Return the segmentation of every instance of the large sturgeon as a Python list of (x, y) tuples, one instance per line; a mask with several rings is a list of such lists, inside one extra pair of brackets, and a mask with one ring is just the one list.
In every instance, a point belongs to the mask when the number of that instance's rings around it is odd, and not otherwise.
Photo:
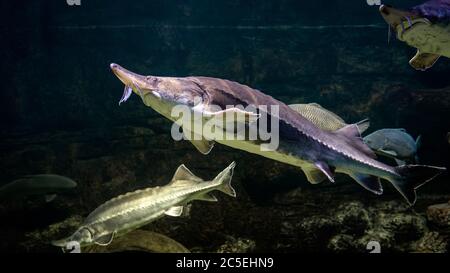
[(409, 62), (416, 70), (425, 70), (433, 66), (440, 56), (444, 56), (450, 59), (450, 0), (432, 0), (408, 10), (399, 10), (386, 5), (380, 5), (380, 13), (384, 19), (397, 34), (397, 38), (412, 47), (417, 48), (417, 53)]
[[(445, 168), (419, 165), (411, 165), (392, 167), (375, 160), (375, 155), (362, 140), (356, 125), (348, 125), (334, 132), (322, 130), (284, 103), (247, 86), (227, 80), (205, 77), (168, 77), (144, 76), (131, 72), (116, 64), (110, 64), (112, 71), (125, 85), (124, 100), (133, 92), (140, 96), (144, 104), (171, 120), (175, 120), (171, 113), (174, 106), (183, 105), (189, 108), (193, 112), (202, 112), (205, 117), (213, 118), (215, 114), (222, 115), (225, 110), (219, 111), (215, 106), (229, 110), (237, 109), (226, 107), (240, 105), (245, 107), (253, 105), (257, 111), (245, 114), (250, 118), (265, 112), (270, 120), (274, 118), (278, 120), (279, 130), (279, 144), (276, 150), (266, 151), (261, 148), (261, 140), (240, 140), (218, 139), (211, 140), (207, 137), (192, 141), (194, 145), (201, 153), (208, 154), (216, 142), (292, 165), (301, 167), (310, 183), (319, 183), (327, 179), (334, 183), (334, 172), (346, 173), (364, 187), (377, 194), (382, 194), (383, 189), (378, 178), (382, 178), (391, 182), (410, 204), (414, 204), (416, 197), (415, 190), (441, 173), (445, 171)], [(267, 109), (274, 106), (279, 108), (278, 114), (271, 114)]]

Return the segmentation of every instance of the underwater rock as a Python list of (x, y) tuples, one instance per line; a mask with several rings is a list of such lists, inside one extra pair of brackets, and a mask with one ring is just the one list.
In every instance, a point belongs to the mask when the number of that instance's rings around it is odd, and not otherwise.
[(365, 209), (363, 204), (359, 202), (352, 202), (345, 204), (341, 205), (337, 210), (336, 214), (336, 218), (339, 223), (341, 227), (340, 232), (352, 235), (359, 236), (363, 234), (371, 225), (368, 211)]
[(402, 213), (394, 213), (392, 214), (383, 212), (378, 215), (375, 223), (374, 224), (375, 227), (388, 231), (394, 235), (394, 239), (396, 243), (406, 242), (419, 239), (427, 230), (426, 222), (425, 218), (419, 215), (408, 214)]
[(415, 243), (413, 245), (414, 252), (425, 253), (446, 253), (448, 250), (449, 242), (449, 238), (446, 238), (438, 233), (439, 232), (427, 232), (422, 238)]
[(316, 250), (321, 250), (326, 248), (323, 242), (328, 242), (333, 236), (339, 232), (339, 223), (335, 220), (328, 217), (320, 216), (316, 217), (315, 216), (304, 219), (299, 226), (297, 231), (298, 233), (299, 243), (302, 248)]
[(236, 238), (229, 236), (225, 243), (220, 246), (219, 247), (216, 252), (219, 253), (249, 253), (253, 252), (256, 246), (256, 242), (250, 239), (240, 238)]
[(358, 247), (356, 245), (357, 242), (353, 236), (346, 234), (338, 234), (331, 238), (328, 244), (327, 248), (333, 252), (339, 253), (346, 252), (353, 252), (358, 251)]
[(150, 231), (144, 230), (135, 230), (124, 235), (114, 239), (111, 244), (105, 246), (93, 245), (82, 248), (82, 252), (93, 253), (111, 253), (118, 252), (135, 251), (155, 253), (189, 253), (189, 250), (178, 242), (164, 235)]
[(365, 235), (364, 235), (358, 239), (356, 245), (358, 246), (358, 250), (360, 250), (366, 252), (368, 251), (367, 248), (370, 242), (375, 242), (379, 244), (381, 249), (381, 252), (388, 251), (393, 251), (395, 248), (395, 236), (392, 231), (383, 229), (379, 229), (375, 228), (376, 229), (369, 230), (367, 231)]
[(49, 226), (44, 230), (37, 230), (26, 234), (27, 240), (21, 244), (27, 252), (35, 252), (39, 250), (41, 251), (47, 247), (51, 250), (56, 250), (58, 249), (51, 245), (51, 241), (64, 235), (71, 232), (79, 227), (83, 220), (81, 216), (76, 215), (71, 217), (70, 217), (61, 222), (56, 223)]
[(433, 205), (428, 207), (427, 212), (427, 216), (429, 221), (441, 227), (450, 227), (450, 202), (446, 203)]

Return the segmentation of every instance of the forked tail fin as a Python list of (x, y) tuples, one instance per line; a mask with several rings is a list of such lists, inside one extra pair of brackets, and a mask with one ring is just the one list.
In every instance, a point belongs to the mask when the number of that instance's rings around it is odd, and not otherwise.
[(401, 166), (395, 167), (395, 171), (401, 176), (393, 177), (389, 180), (393, 185), (403, 196), (407, 200), (410, 205), (414, 205), (416, 198), (416, 189), (430, 181), (447, 170), (443, 167), (428, 166), (424, 165), (405, 165)]
[(217, 183), (221, 183), (220, 184), (217, 188), (217, 190), (219, 190), (230, 196), (235, 197), (236, 197), (236, 193), (232, 186), (231, 187), (231, 182), (233, 174), (234, 167), (236, 166), (236, 162), (232, 162), (229, 166), (220, 173), (214, 178), (213, 182)]

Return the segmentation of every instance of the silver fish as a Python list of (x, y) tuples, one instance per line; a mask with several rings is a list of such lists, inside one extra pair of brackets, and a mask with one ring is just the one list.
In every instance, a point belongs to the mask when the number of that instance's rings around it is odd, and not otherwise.
[(12, 199), (20, 197), (37, 195), (41, 195), (45, 196), (45, 200), (48, 202), (52, 201), (56, 196), (57, 194), (67, 192), (74, 189), (77, 185), (77, 183), (71, 179), (63, 176), (52, 174), (40, 174), (36, 175), (28, 175), (21, 178), (13, 181), (1, 187), (0, 188), (0, 200)]
[(236, 192), (230, 185), (235, 165), (234, 161), (211, 181), (205, 181), (193, 174), (183, 165), (179, 166), (170, 183), (165, 186), (148, 188), (128, 193), (114, 198), (100, 206), (87, 216), (81, 227), (72, 235), (65, 239), (52, 242), (54, 246), (65, 247), (69, 242), (76, 241), (81, 247), (92, 244), (105, 245), (110, 244), (115, 236), (119, 236), (136, 229), (153, 221), (165, 215), (176, 217), (182, 215), (183, 211), (190, 201), (196, 200), (213, 201), (217, 201), (216, 197), (209, 192), (215, 190), (219, 190), (235, 198)]
[[(177, 121), (171, 114), (174, 107), (181, 105), (194, 113), (201, 113), (206, 121), (223, 116), (224, 112), (239, 113), (244, 113), (245, 120), (238, 120), (239, 123), (252, 124), (256, 118), (259, 128), (264, 120), (258, 120), (262, 113), (278, 122), (279, 132), (279, 145), (274, 149), (268, 151), (260, 148), (265, 138), (254, 140), (247, 138), (243, 140), (237, 139), (219, 138), (211, 139), (210, 136), (200, 135), (199, 139), (192, 142), (199, 151), (206, 154), (211, 150), (215, 142), (299, 167), (304, 171), (308, 180), (312, 183), (319, 183), (327, 179), (334, 183), (334, 172), (346, 173), (365, 188), (377, 194), (381, 194), (383, 190), (379, 178), (388, 179), (410, 204), (414, 204), (416, 200), (416, 189), (445, 171), (445, 168), (420, 165), (410, 165), (395, 167), (390, 166), (376, 160), (373, 151), (363, 142), (356, 125), (348, 125), (334, 132), (324, 131), (285, 104), (259, 91), (238, 83), (216, 78), (202, 77), (187, 77), (183, 78), (171, 77), (145, 76), (131, 72), (116, 64), (110, 64), (112, 71), (126, 86), (135, 83), (137, 90), (132, 90), (139, 95), (146, 106), (150, 107), (170, 120)], [(255, 111), (243, 111), (236, 107), (226, 107), (238, 105), (256, 107)], [(273, 114), (267, 109), (278, 108), (278, 113)], [(269, 128), (270, 124), (265, 124), (265, 128)], [(219, 106), (222, 110), (218, 110), (215, 106)]]
[(421, 138), (420, 136), (415, 140), (407, 133), (405, 129), (382, 129), (374, 132), (364, 137), (364, 142), (373, 150), (378, 154), (392, 158), (396, 160), (397, 164), (402, 165), (406, 163), (418, 163), (417, 151), (420, 146)]
[[(340, 117), (334, 113), (324, 108), (320, 105), (316, 103), (311, 103), (307, 104), (290, 104), (289, 106), (311, 122), (315, 125), (321, 129), (328, 131), (335, 131), (349, 125)], [(369, 128), (370, 122), (367, 118), (355, 124), (361, 134)]]

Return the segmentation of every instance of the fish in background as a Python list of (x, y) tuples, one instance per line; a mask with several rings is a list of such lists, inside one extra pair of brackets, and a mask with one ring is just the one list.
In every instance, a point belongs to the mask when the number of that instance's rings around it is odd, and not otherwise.
[(77, 185), (77, 183), (71, 179), (63, 176), (52, 174), (40, 174), (36, 175), (28, 175), (21, 178), (13, 181), (1, 187), (0, 188), (0, 200), (16, 199), (21, 197), (34, 196), (45, 196), (45, 200), (48, 202), (54, 200), (57, 194), (64, 193), (73, 190)]
[[(327, 131), (335, 131), (349, 125), (340, 117), (334, 113), (329, 110), (324, 108), (320, 105), (316, 103), (309, 103), (307, 104), (290, 104), (289, 107), (296, 111), (304, 117), (320, 128)], [(369, 119), (365, 119), (355, 124), (358, 128), (360, 135), (369, 128), (370, 124)]]
[(425, 70), (433, 66), (436, 61), (442, 56), (450, 58), (450, 0), (432, 0), (420, 5), (407, 10), (399, 10), (387, 5), (381, 5), (379, 9), (383, 18), (396, 33), (399, 40), (407, 43), (408, 45), (417, 49), (417, 53), (409, 62), (411, 66), (418, 70)]
[[(323, 130), (282, 102), (257, 90), (238, 83), (222, 79), (206, 77), (172, 77), (146, 76), (132, 72), (112, 62), (110, 67), (120, 81), (142, 99), (143, 103), (170, 120), (176, 122), (178, 117), (171, 116), (173, 108), (177, 106), (189, 111), (191, 119), (199, 115), (201, 119), (192, 120), (185, 124), (189, 132), (189, 124), (201, 120), (200, 124), (218, 120), (223, 124), (224, 113), (241, 114), (241, 119), (225, 120), (225, 126), (217, 127), (217, 131), (221, 130), (228, 137), (218, 138), (203, 130), (195, 132), (199, 137), (190, 141), (202, 154), (208, 154), (216, 142), (237, 149), (245, 151), (298, 167), (304, 172), (308, 181), (315, 184), (328, 180), (333, 183), (336, 172), (347, 174), (367, 190), (379, 195), (384, 192), (380, 179), (388, 180), (411, 206), (416, 202), (416, 189), (443, 173), (447, 168), (424, 165), (409, 165), (393, 167), (376, 160), (376, 155), (363, 141), (356, 125), (352, 124), (332, 132)], [(268, 149), (260, 149), (268, 141), (259, 135), (255, 140), (248, 137), (240, 138), (234, 131), (228, 131), (226, 124), (234, 122), (242, 125), (248, 133), (250, 125), (255, 126), (268, 128), (275, 120), (277, 127), (277, 145)], [(264, 114), (267, 119), (258, 119)], [(274, 112), (267, 109), (278, 109)], [(234, 133), (235, 137), (227, 138)], [(242, 110), (238, 105), (248, 110)], [(181, 125), (185, 134), (185, 128)]]
[(67, 238), (52, 242), (53, 246), (66, 247), (69, 242), (78, 242), (80, 246), (84, 246), (93, 244), (104, 245), (110, 244), (115, 237), (125, 234), (149, 223), (165, 215), (177, 217), (182, 215), (189, 202), (194, 200), (213, 201), (218, 201), (216, 197), (209, 192), (215, 190), (219, 190), (230, 196), (235, 197), (236, 193), (231, 184), (232, 177), (234, 168), (236, 164), (233, 162), (211, 181), (206, 181), (196, 176), (188, 169), (183, 164), (179, 166), (169, 184), (161, 187), (152, 187), (127, 193), (114, 198), (101, 205), (91, 213), (87, 217), (80, 228)]
[(421, 142), (421, 136), (418, 136), (415, 141), (412, 136), (407, 133), (406, 130), (401, 128), (391, 129), (387, 129), (382, 129), (374, 132), (364, 137), (364, 142), (373, 150), (378, 154), (384, 156), (392, 158), (396, 161), (398, 165), (415, 164), (419, 162), (417, 152), (420, 146)]

